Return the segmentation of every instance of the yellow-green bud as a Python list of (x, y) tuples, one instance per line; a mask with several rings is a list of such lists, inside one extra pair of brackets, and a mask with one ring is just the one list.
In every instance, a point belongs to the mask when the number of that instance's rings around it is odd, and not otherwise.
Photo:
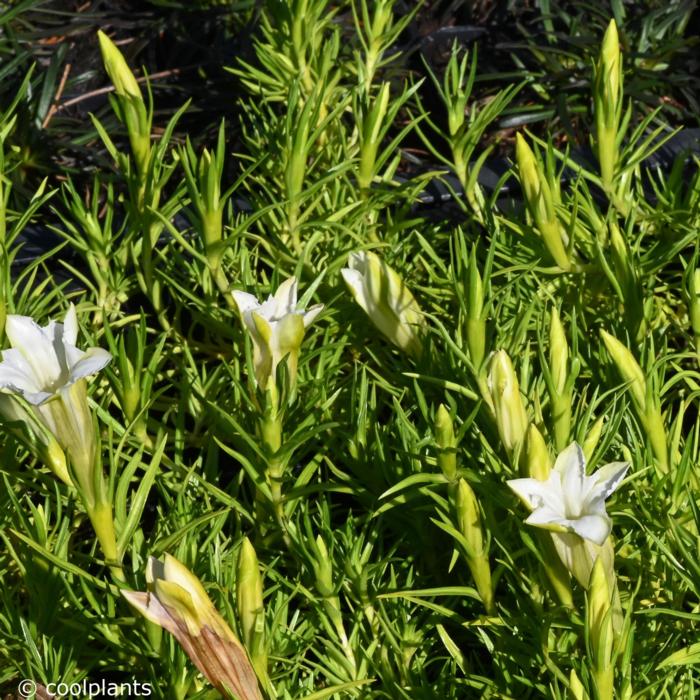
[(644, 411), (646, 406), (646, 380), (643, 371), (628, 348), (615, 337), (601, 329), (601, 335), (608, 351), (620, 375), (625, 381), (629, 383), (629, 388), (636, 406), (639, 410)]
[(519, 383), (510, 358), (504, 350), (500, 350), (492, 357), (488, 381), (488, 386), (494, 408), (495, 417), (501, 441), (508, 452), (512, 454), (524, 442), (529, 421), (520, 393)]
[(468, 280), (467, 315), (466, 323), (467, 327), (467, 342), (470, 355), (474, 368), (478, 370), (482, 365), (485, 355), (486, 327), (483, 309), (484, 303), (484, 296), (482, 279), (476, 262), (476, 248), (473, 248), (470, 254)]
[(553, 307), (551, 312), (549, 342), (550, 342), (549, 367), (552, 379), (554, 389), (560, 396), (564, 394), (569, 373), (568, 363), (569, 355), (569, 349), (565, 331), (560, 319), (559, 313), (556, 307)]
[(437, 461), (445, 477), (451, 482), (455, 480), (457, 476), (457, 466), (456, 447), (457, 445), (454, 433), (453, 421), (446, 407), (441, 403), (437, 411), (435, 423), (435, 437), (438, 448), (438, 452)]
[(571, 380), (572, 369), (569, 362), (569, 349), (565, 331), (557, 310), (554, 306), (551, 313), (549, 340), (549, 369), (551, 380), (550, 393), (555, 444), (557, 451), (563, 450), (569, 443), (569, 436), (571, 429), (572, 397)]
[(316, 586), (322, 597), (327, 598), (334, 595), (334, 590), (332, 569), (332, 565), (326, 545), (321, 535), (318, 535), (315, 540), (316, 548), (316, 556), (313, 565), (316, 581)]
[(468, 555), (474, 558), (483, 554), (483, 534), (481, 524), (481, 520), (478, 503), (475, 494), (469, 485), (464, 479), (460, 477), (455, 498), (455, 506), (458, 528), (468, 544)]
[(552, 461), (544, 439), (541, 433), (533, 422), (528, 427), (526, 443), (526, 461), (528, 476), (543, 482), (547, 480), (552, 467)]
[(582, 444), (582, 448), (586, 461), (590, 460), (599, 442), (605, 421), (605, 416), (600, 416), (589, 430)]
[(127, 129), (131, 146), (139, 175), (145, 174), (150, 155), (150, 119), (137, 81), (121, 53), (114, 43), (102, 32), (98, 31), (99, 42), (105, 68), (114, 86), (116, 94), (122, 107), (123, 116)]
[(116, 94), (120, 96), (131, 96), (142, 99), (142, 94), (138, 83), (120, 51), (107, 35), (98, 29), (98, 37), (102, 56), (105, 68), (115, 89)]
[(621, 79), (622, 73), (618, 34), (615, 22), (611, 20), (603, 40), (595, 72), (594, 89), (594, 105), (595, 109), (598, 155), (603, 183), (607, 188), (612, 185), (618, 158), (617, 135), (621, 111), (622, 93)]
[(588, 695), (585, 690), (584, 687), (574, 669), (572, 669), (570, 673), (569, 682), (569, 689), (572, 700), (588, 700)]
[(476, 588), (487, 612), (492, 615), (495, 611), (493, 596), (493, 587), (488, 556), (485, 546), (479, 506), (474, 492), (464, 479), (460, 477), (454, 495), (454, 508), (457, 527), (464, 541), (466, 560), (472, 574)]
[(587, 625), (593, 659), (594, 677), (600, 698), (613, 698), (613, 675), (612, 656), (614, 639), (613, 620), (612, 595), (605, 569), (603, 557), (599, 556), (594, 563), (587, 592), (588, 603), (587, 614)]
[(242, 542), (238, 558), (236, 595), (238, 615), (243, 641), (255, 665), (255, 652), (259, 645), (260, 636), (264, 636), (264, 626), (263, 619), (264, 611), (262, 578), (256, 553), (249, 539), (245, 537)]
[(536, 226), (548, 251), (558, 266), (563, 270), (570, 270), (572, 266), (562, 236), (562, 230), (556, 215), (553, 193), (545, 176), (538, 164), (534, 154), (522, 135), (518, 133), (516, 137), (516, 159), (522, 187), (526, 202)]

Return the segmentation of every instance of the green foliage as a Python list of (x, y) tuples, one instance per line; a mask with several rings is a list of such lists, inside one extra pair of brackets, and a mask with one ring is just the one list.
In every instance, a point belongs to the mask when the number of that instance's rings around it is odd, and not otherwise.
[[(534, 51), (542, 70), (518, 75), (485, 97), (479, 71), (484, 54), (452, 46), (445, 72), (433, 65), (422, 83), (395, 46), (422, 7), (402, 15), (399, 2), (272, 1), (262, 7), (251, 53), (227, 67), (233, 117), (216, 114), (214, 131), (187, 134), (190, 102), (160, 112), (160, 95), (144, 80), (139, 106), (118, 94), (94, 118), (81, 146), (97, 157), (88, 177), (69, 167), (60, 181), (19, 177), (30, 156), (21, 148), (23, 109), (46, 117), (46, 93), (35, 86), (58, 68), (30, 70), (0, 102), (0, 343), (8, 313), (31, 316), (43, 326), (75, 302), (81, 327), (80, 345), (108, 348), (113, 361), (89, 386), (125, 584), (110, 575), (81, 499), (48, 470), (21, 420), (0, 419), (0, 692), (14, 693), (22, 677), (41, 683), (132, 679), (151, 684), (154, 698), (214, 698), (216, 694), (172, 637), (146, 621), (120, 596), (120, 587), (145, 592), (147, 558), (171, 554), (191, 570), (251, 656), (265, 697), (291, 700), (611, 697), (607, 683), (623, 698), (693, 698), (698, 686), (700, 599), (700, 411), (698, 264), (700, 177), (696, 162), (650, 172), (644, 161), (672, 132), (662, 111), (649, 110), (635, 90), (639, 77), (626, 78), (612, 174), (573, 161), (566, 143), (530, 133), (531, 182), (514, 164), (505, 177), (535, 199), (547, 190), (547, 215), (569, 264), (554, 265), (532, 205), (516, 206), (479, 186), (476, 176), (496, 144), (494, 134), (531, 89), (553, 110), (565, 109), (551, 91), (561, 69), (586, 71), (585, 120), (593, 124), (593, 65), (610, 13), (617, 19), (624, 47), (636, 40), (640, 55), (624, 61), (624, 71), (664, 75), (668, 36), (683, 45), (688, 8), (655, 5), (646, 20), (618, 1), (593, 23), (600, 31), (578, 51)], [(595, 596), (562, 569), (549, 534), (523, 524), (527, 512), (505, 482), (534, 472), (530, 460), (549, 463), (572, 439), (582, 444), (590, 471), (611, 460), (631, 463), (627, 479), (609, 501), (617, 589), (598, 576)], [(255, 342), (231, 292), (240, 289), (264, 300), (292, 275), (298, 279), (300, 310), (322, 303), (325, 310), (303, 334), (296, 367), (283, 360), (266, 388), (256, 385)], [(349, 254), (368, 250), (392, 267), (384, 296), (405, 284), (423, 312), (422, 353), (407, 354), (380, 334), (343, 284)], [(421, 206), (419, 196), (427, 181), (454, 171), (466, 195), (451, 219)], [(494, 386), (494, 356), (517, 393), (518, 440), (503, 440), (509, 408)], [(30, 261), (21, 256), (29, 224), (57, 234), (56, 245)], [(583, 32), (580, 14), (536, 3), (543, 24)], [(432, 171), (406, 177), (416, 143), (437, 162)], [(14, 74), (25, 49), (7, 58), (7, 33), (1, 33), (0, 76)], [(135, 153), (130, 105), (151, 130)], [(515, 142), (502, 132), (500, 146), (515, 163)], [(0, 21), (9, 27), (27, 3), (18, 3)], [(575, 173), (570, 187), (559, 183), (563, 171)], [(250, 3), (234, 3), (247, 18)]]

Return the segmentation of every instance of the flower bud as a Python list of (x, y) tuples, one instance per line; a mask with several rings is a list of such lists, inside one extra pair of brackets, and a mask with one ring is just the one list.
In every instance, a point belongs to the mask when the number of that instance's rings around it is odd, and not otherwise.
[(584, 687), (574, 669), (572, 669), (570, 673), (569, 682), (569, 691), (573, 700), (588, 700), (588, 696), (584, 688)]
[(472, 363), (477, 370), (481, 367), (485, 355), (486, 327), (483, 308), (484, 304), (484, 296), (482, 279), (476, 262), (476, 246), (471, 251), (469, 262), (467, 308), (467, 343)]
[(313, 566), (316, 580), (316, 587), (319, 593), (325, 598), (333, 596), (334, 592), (332, 565), (326, 545), (321, 535), (318, 535), (315, 540), (316, 550), (316, 555), (313, 562)]
[(590, 460), (599, 442), (605, 422), (605, 416), (600, 416), (589, 430), (582, 444), (582, 449), (586, 460)]
[(120, 96), (130, 96), (142, 99), (142, 94), (138, 83), (120, 51), (104, 32), (97, 30), (98, 38), (105, 68), (114, 86), (116, 94)]
[(613, 644), (614, 640), (612, 594), (606, 573), (603, 557), (599, 555), (593, 566), (587, 593), (588, 604), (586, 621), (593, 662), (593, 675), (600, 698), (613, 698), (613, 676), (614, 670), (612, 660)]
[(555, 447), (559, 451), (563, 450), (568, 443), (571, 429), (572, 397), (572, 386), (573, 378), (569, 360), (569, 349), (565, 332), (557, 310), (554, 306), (551, 313), (549, 340), (549, 370), (550, 376), (549, 387), (553, 422)]
[(504, 350), (500, 350), (492, 357), (488, 381), (488, 386), (493, 403), (496, 422), (501, 440), (506, 450), (512, 455), (524, 441), (529, 421), (520, 393), (519, 384), (509, 356)]
[(141, 175), (145, 173), (150, 154), (150, 133), (151, 121), (138, 83), (120, 51), (112, 41), (102, 31), (98, 31), (99, 44), (105, 68), (114, 86), (117, 97), (121, 105), (122, 115), (128, 131), (131, 146), (138, 171)]
[(569, 271), (572, 266), (565, 244), (565, 236), (557, 218), (553, 194), (549, 184), (531, 149), (519, 132), (516, 136), (516, 158), (518, 170), (525, 200), (532, 217), (545, 246), (555, 262), (562, 270)]
[(691, 331), (694, 337), (695, 349), (698, 360), (700, 363), (700, 267), (697, 266), (697, 255), (688, 271), (688, 283), (687, 287), (689, 323)]
[(441, 403), (437, 411), (435, 422), (435, 437), (438, 448), (438, 452), (437, 461), (445, 477), (448, 481), (453, 482), (457, 476), (457, 468), (456, 445), (457, 447), (452, 419), (447, 408)]
[(594, 103), (596, 123), (597, 148), (603, 184), (608, 187), (612, 185), (618, 158), (617, 138), (622, 106), (622, 70), (618, 34), (615, 21), (611, 20), (604, 37), (598, 61), (595, 68), (594, 87)]
[(601, 335), (608, 351), (622, 378), (629, 384), (629, 388), (635, 404), (638, 410), (644, 411), (646, 407), (646, 382), (644, 374), (638, 363), (628, 348), (616, 338), (605, 331), (601, 329)]
[(419, 357), (422, 352), (421, 334), (425, 324), (422, 312), (413, 295), (401, 278), (391, 267), (374, 253), (367, 251), (363, 251), (350, 254), (348, 267), (340, 271), (355, 300), (363, 309), (380, 332), (395, 345), (414, 357)]
[(700, 336), (700, 267), (696, 267), (690, 276), (689, 291), (689, 315), (691, 328), (695, 336)]
[(256, 553), (249, 539), (244, 537), (239, 554), (237, 572), (237, 583), (236, 594), (238, 614), (244, 645), (251, 651), (255, 648), (258, 638), (264, 630), (264, 625), (259, 624), (264, 611), (263, 596), (263, 582)]
[(550, 345), (549, 360), (549, 367), (552, 379), (553, 388), (559, 395), (563, 395), (565, 391), (569, 373), (568, 363), (569, 355), (569, 349), (565, 331), (560, 319), (559, 313), (556, 307), (553, 307), (551, 312), (549, 340)]
[(493, 602), (493, 588), (487, 551), (486, 551), (479, 507), (476, 497), (472, 489), (464, 479), (460, 477), (454, 496), (454, 508), (458, 531), (462, 536), (465, 549), (466, 560), (472, 574), (477, 590), (488, 613), (492, 613), (494, 609)]
[(541, 481), (547, 481), (552, 465), (552, 461), (544, 439), (541, 433), (534, 423), (531, 423), (528, 428), (527, 433), (525, 458), (529, 477)]
[(172, 556), (166, 554), (163, 562), (150, 557), (146, 573), (148, 592), (122, 591), (122, 595), (147, 619), (171, 633), (177, 640), (195, 665), (220, 693), (228, 698), (232, 694), (241, 700), (262, 700), (255, 672), (244, 648), (214, 606), (201, 583), (188, 569)]

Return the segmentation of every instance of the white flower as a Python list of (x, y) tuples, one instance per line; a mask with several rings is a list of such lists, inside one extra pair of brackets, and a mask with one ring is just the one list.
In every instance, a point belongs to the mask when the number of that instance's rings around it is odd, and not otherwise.
[(585, 472), (585, 459), (581, 447), (575, 442), (558, 455), (555, 465), (545, 482), (530, 478), (515, 479), (507, 482), (509, 486), (533, 511), (525, 522), (531, 525), (559, 532), (573, 533), (598, 545), (603, 545), (611, 531), (612, 524), (605, 508), (605, 500), (617, 489), (629, 467), (627, 462), (618, 462), (607, 464), (589, 477)]
[(341, 273), (355, 300), (359, 304), (382, 334), (399, 348), (416, 357), (421, 356), (422, 344), (420, 336), (425, 326), (425, 320), (417, 301), (400, 276), (385, 262), (374, 253), (367, 251), (350, 253), (348, 263), (349, 267), (341, 269)]
[(5, 331), (13, 348), (3, 351), (0, 366), (0, 390), (20, 394), (31, 404), (39, 406), (79, 380), (97, 372), (109, 363), (111, 356), (105, 349), (95, 347), (83, 352), (76, 347), (78, 325), (75, 307), (71, 304), (63, 323), (52, 321), (43, 329), (32, 318), (18, 315), (7, 315)]
[(298, 283), (296, 277), (291, 277), (281, 284), (274, 295), (270, 295), (266, 302), (260, 303), (254, 295), (241, 291), (234, 291), (233, 295), (244, 323), (251, 336), (254, 346), (254, 362), (256, 379), (260, 388), (265, 389), (270, 378), (274, 379), (279, 362), (287, 355), (289, 372), (293, 382), (296, 375), (298, 355), (305, 330), (316, 318), (324, 307), (323, 303), (315, 305), (305, 311), (297, 309)]

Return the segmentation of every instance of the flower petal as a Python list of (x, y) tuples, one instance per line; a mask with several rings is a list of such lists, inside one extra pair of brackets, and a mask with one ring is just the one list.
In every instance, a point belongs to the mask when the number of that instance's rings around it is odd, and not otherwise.
[(75, 346), (77, 341), (78, 331), (78, 323), (76, 310), (74, 304), (71, 303), (65, 317), (63, 324), (63, 342), (68, 345)]
[(575, 519), (570, 519), (566, 524), (577, 534), (584, 539), (591, 541), (598, 545), (602, 545), (610, 534), (612, 527), (612, 523), (607, 514), (591, 514)]
[(614, 462), (603, 466), (592, 475), (596, 482), (596, 495), (603, 498), (605, 500), (618, 488), (630, 466), (629, 462)]
[(560, 511), (550, 508), (545, 505), (534, 510), (525, 521), (526, 524), (541, 527), (554, 524), (559, 525), (558, 530), (566, 528), (566, 520)]
[(112, 360), (112, 355), (107, 351), (101, 348), (94, 347), (88, 349), (77, 362), (70, 369), (70, 377), (71, 381), (75, 381), (79, 379), (96, 373), (105, 367)]
[(233, 290), (232, 295), (237, 305), (240, 314), (243, 316), (247, 313), (257, 309), (260, 305), (260, 304), (255, 296), (249, 293), (237, 290)]
[(522, 478), (507, 481), (508, 486), (533, 510), (544, 507), (548, 509), (559, 513), (560, 517), (564, 517), (564, 504), (561, 495), (561, 491), (558, 486), (559, 474), (550, 474), (550, 478), (545, 482), (530, 478)]
[(566, 505), (567, 513), (574, 516), (580, 515), (583, 504), (584, 495), (585, 459), (581, 448), (575, 441), (559, 454), (555, 463), (554, 470), (560, 474), (562, 489)]
[(297, 293), (298, 283), (296, 277), (292, 276), (280, 285), (274, 295), (274, 315), (277, 320), (284, 316), (295, 311), (297, 303)]
[(40, 390), (31, 367), (18, 349), (9, 349), (2, 352), (2, 361), (0, 364), (0, 388), (5, 388), (22, 393), (27, 392), (37, 393)]
[(316, 304), (305, 311), (303, 318), (305, 328), (309, 327), (322, 311), (324, 308), (324, 304)]
[(8, 337), (13, 347), (20, 351), (30, 367), (37, 385), (43, 389), (47, 389), (59, 381), (62, 373), (62, 368), (59, 362), (54, 345), (47, 332), (29, 317), (17, 315), (8, 315), (5, 328)]

